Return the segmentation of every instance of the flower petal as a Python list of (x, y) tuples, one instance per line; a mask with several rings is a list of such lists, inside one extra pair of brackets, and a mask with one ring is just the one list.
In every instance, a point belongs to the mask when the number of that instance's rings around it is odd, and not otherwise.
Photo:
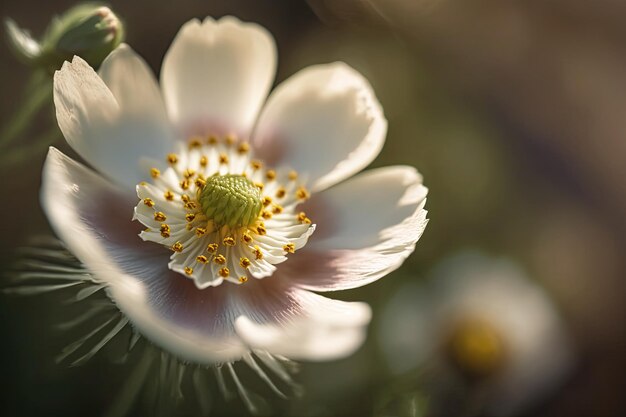
[(261, 26), (250, 23), (244, 23), (233, 17), (226, 17), (216, 21), (208, 16), (203, 22), (194, 19), (184, 25), (174, 40), (164, 59), (161, 77), (161, 85), (171, 120), (186, 134), (236, 134), (247, 137), (273, 81), (276, 67), (276, 48), (272, 36)]
[(264, 350), (291, 358), (316, 361), (337, 359), (348, 356), (361, 346), (365, 339), (367, 325), (371, 318), (371, 310), (367, 304), (358, 302), (348, 302), (333, 300), (309, 292), (305, 290), (298, 290), (294, 294), (303, 310), (300, 315), (290, 320), (279, 323), (272, 323), (262, 324), (254, 321), (244, 315), (238, 318), (235, 325), (237, 333), (251, 348)]
[(315, 195), (305, 206), (306, 213), (318, 224), (306, 247), (291, 257), (281, 268), (300, 286), (317, 291), (331, 291), (359, 287), (372, 282), (398, 268), (412, 252), (427, 223), (424, 207), (427, 190), (422, 184), (422, 177), (411, 167), (398, 166), (371, 170), (330, 189)]
[(140, 169), (138, 161), (141, 156), (162, 158), (173, 146), (170, 132), (154, 94), (153, 77), (143, 61), (125, 46), (111, 54), (102, 65), (102, 73), (118, 96), (119, 102), (106, 84), (86, 62), (77, 56), (71, 63), (67, 62), (54, 75), (54, 99), (59, 126), (69, 144), (87, 161), (102, 173), (123, 186), (133, 186), (145, 178)]
[(271, 95), (261, 115), (252, 140), (255, 149), (265, 161), (275, 165), (287, 165), (302, 172), (312, 186), (313, 191), (319, 191), (341, 181), (364, 168), (377, 156), (383, 145), (388, 123), (368, 81), (355, 70), (343, 63), (337, 63), (315, 66), (304, 69), (281, 84)]

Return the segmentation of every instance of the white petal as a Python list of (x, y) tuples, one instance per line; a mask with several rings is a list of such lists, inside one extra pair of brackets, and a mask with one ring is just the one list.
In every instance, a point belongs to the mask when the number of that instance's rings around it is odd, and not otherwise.
[(316, 231), (311, 237), (306, 247), (292, 256), (281, 268), (300, 286), (317, 291), (329, 291), (359, 287), (372, 282), (398, 268), (412, 252), (427, 223), (424, 207), (427, 190), (422, 184), (422, 177), (411, 167), (396, 166), (372, 170), (357, 176), (335, 187), (315, 195), (303, 208), (317, 225)]
[(161, 77), (162, 89), (171, 119), (186, 134), (202, 134), (206, 133), (225, 134), (232, 133), (247, 137), (274, 78), (276, 65), (276, 49), (273, 37), (263, 28), (253, 23), (244, 23), (233, 17), (226, 17), (216, 21), (208, 16), (202, 23), (197, 20), (190, 21), (183, 26), (174, 40), (164, 59)]
[(167, 269), (169, 252), (160, 246), (142, 242), (138, 236), (139, 224), (131, 221), (134, 200), (129, 200), (128, 195), (122, 194), (114, 186), (92, 171), (73, 161), (52, 147), (45, 164), (41, 197), (44, 209), (55, 231), (77, 257), (94, 275), (96, 279), (108, 285), (108, 292), (112, 299), (144, 336), (181, 358), (202, 363), (239, 359), (247, 350), (235, 335), (227, 318), (232, 315), (225, 304), (228, 299), (227, 294), (201, 292), (188, 280), (178, 274)]
[(366, 336), (366, 328), (371, 318), (371, 310), (367, 304), (358, 302), (346, 302), (329, 299), (300, 289), (296, 295), (303, 310), (299, 316), (281, 323), (273, 323), (261, 324), (244, 315), (238, 318), (236, 322), (236, 332), (251, 348), (265, 350), (273, 354), (283, 355), (292, 359), (297, 359), (317, 361), (337, 359), (348, 356), (361, 346)]
[(352, 175), (367, 166), (379, 153), (383, 145), (387, 128), (387, 123), (380, 105), (375, 96), (371, 86), (363, 76), (346, 64), (338, 62), (332, 64), (315, 66), (304, 69), (281, 84), (271, 95), (261, 114), (252, 142), (256, 151), (265, 161), (275, 165), (286, 165), (299, 171), (310, 181), (313, 191), (324, 189)]
[(167, 122), (163, 117), (163, 112), (155, 98), (153, 77), (144, 63), (128, 47), (122, 47), (119, 51), (115, 51), (103, 62), (103, 74), (119, 98), (119, 102), (105, 83), (85, 61), (76, 56), (71, 63), (66, 62), (60, 71), (56, 72), (54, 78), (54, 98), (58, 123), (68, 143), (87, 161), (102, 173), (122, 185), (133, 186), (145, 178), (137, 161), (143, 156), (163, 157), (173, 145)]

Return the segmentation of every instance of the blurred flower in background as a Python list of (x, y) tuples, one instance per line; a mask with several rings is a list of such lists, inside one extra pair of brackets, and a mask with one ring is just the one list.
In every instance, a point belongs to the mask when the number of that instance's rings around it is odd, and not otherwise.
[[(473, 252), (463, 252), (443, 261), (424, 282), (406, 282), (391, 297), (380, 318), (378, 339), (390, 371), (399, 376), (415, 369), (421, 373), (420, 382), (429, 398), (429, 415), (480, 414), (503, 416), (520, 415), (525, 409), (552, 392), (563, 379), (573, 363), (573, 347), (557, 308), (543, 289), (527, 277), (518, 266), (507, 260), (495, 259)], [(462, 400), (458, 403), (448, 403), (455, 389), (461, 392)]]

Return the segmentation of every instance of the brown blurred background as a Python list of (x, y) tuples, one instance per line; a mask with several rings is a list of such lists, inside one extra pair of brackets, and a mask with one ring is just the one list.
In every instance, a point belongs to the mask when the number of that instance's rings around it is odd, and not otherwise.
[[(193, 17), (232, 15), (262, 24), (274, 34), (279, 49), (278, 82), (307, 65), (342, 59), (369, 78), (389, 119), (388, 143), (374, 165), (407, 164), (417, 166), (430, 190), (428, 206), (431, 221), (414, 254), (400, 270), (372, 286), (336, 295), (341, 298), (367, 301), (373, 306), (375, 317), (367, 344), (354, 357), (331, 364), (305, 364), (300, 377), (309, 394), (291, 403), (276, 403), (276, 414), (299, 416), (378, 416), (378, 402), (396, 382), (383, 367), (374, 335), (378, 328), (377, 314), (400, 283), (420, 279), (444, 257), (467, 246), (516, 260), (551, 295), (573, 339), (579, 359), (567, 378), (545, 397), (522, 412), (529, 416), (626, 416), (625, 378), (626, 164), (626, 2), (619, 0), (559, 0), (525, 1), (472, 0), (309, 0), (232, 0), (159, 2), (139, 0), (108, 3), (126, 23), (127, 41), (158, 72), (163, 55), (181, 24)], [(71, 338), (51, 328), (67, 311), (61, 295), (31, 298), (0, 297), (1, 370), (0, 414), (4, 416), (101, 415), (129, 369), (111, 365), (104, 354), (79, 369), (54, 364), (53, 357)], [(1, 168), (0, 260), (5, 271), (14, 259), (14, 249), (32, 235), (50, 232), (37, 200), (44, 151), (18, 165)], [(2, 0), (0, 14), (41, 35), (51, 17), (76, 3), (70, 1)], [(0, 42), (0, 124), (9, 123), (30, 72)], [(27, 142), (54, 124), (51, 108), (41, 114), (21, 141)], [(234, 406), (222, 408), (223, 415), (237, 415), (242, 409)], [(60, 141), (55, 145), (72, 154)]]

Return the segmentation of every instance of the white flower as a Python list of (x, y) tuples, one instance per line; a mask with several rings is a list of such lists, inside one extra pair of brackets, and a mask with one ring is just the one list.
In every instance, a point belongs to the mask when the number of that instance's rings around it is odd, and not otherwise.
[[(401, 286), (393, 296), (381, 316), (379, 339), (389, 367), (395, 373), (402, 373), (419, 366), (438, 374), (426, 376), (426, 383), (454, 386), (460, 377), (476, 382), (478, 402), (488, 411), (488, 415), (517, 415), (561, 381), (573, 362), (572, 346), (562, 321), (552, 302), (542, 288), (530, 281), (517, 265), (507, 260), (492, 259), (478, 253), (464, 252), (443, 262), (423, 285), (408, 283)], [(435, 386), (434, 392), (441, 391), (441, 386)]]
[(52, 148), (44, 165), (42, 197), (43, 207), (56, 233), (105, 288), (108, 295), (142, 335), (182, 360), (202, 364), (236, 361), (255, 351), (297, 359), (324, 360), (347, 356), (362, 344), (371, 311), (365, 303), (336, 301), (312, 293), (353, 288), (373, 282), (397, 268), (412, 251), (426, 224), (424, 205), (427, 191), (414, 168), (401, 166), (373, 170), (342, 182), (365, 167), (377, 156), (384, 142), (387, 122), (367, 80), (342, 62), (306, 68), (283, 83), (265, 100), (275, 75), (276, 53), (273, 37), (261, 27), (229, 17), (218, 20), (191, 21), (182, 27), (164, 59), (159, 86), (145, 62), (125, 44), (106, 57), (98, 74), (77, 56), (54, 75), (54, 98), (59, 126), (70, 146), (96, 170), (87, 168)]

